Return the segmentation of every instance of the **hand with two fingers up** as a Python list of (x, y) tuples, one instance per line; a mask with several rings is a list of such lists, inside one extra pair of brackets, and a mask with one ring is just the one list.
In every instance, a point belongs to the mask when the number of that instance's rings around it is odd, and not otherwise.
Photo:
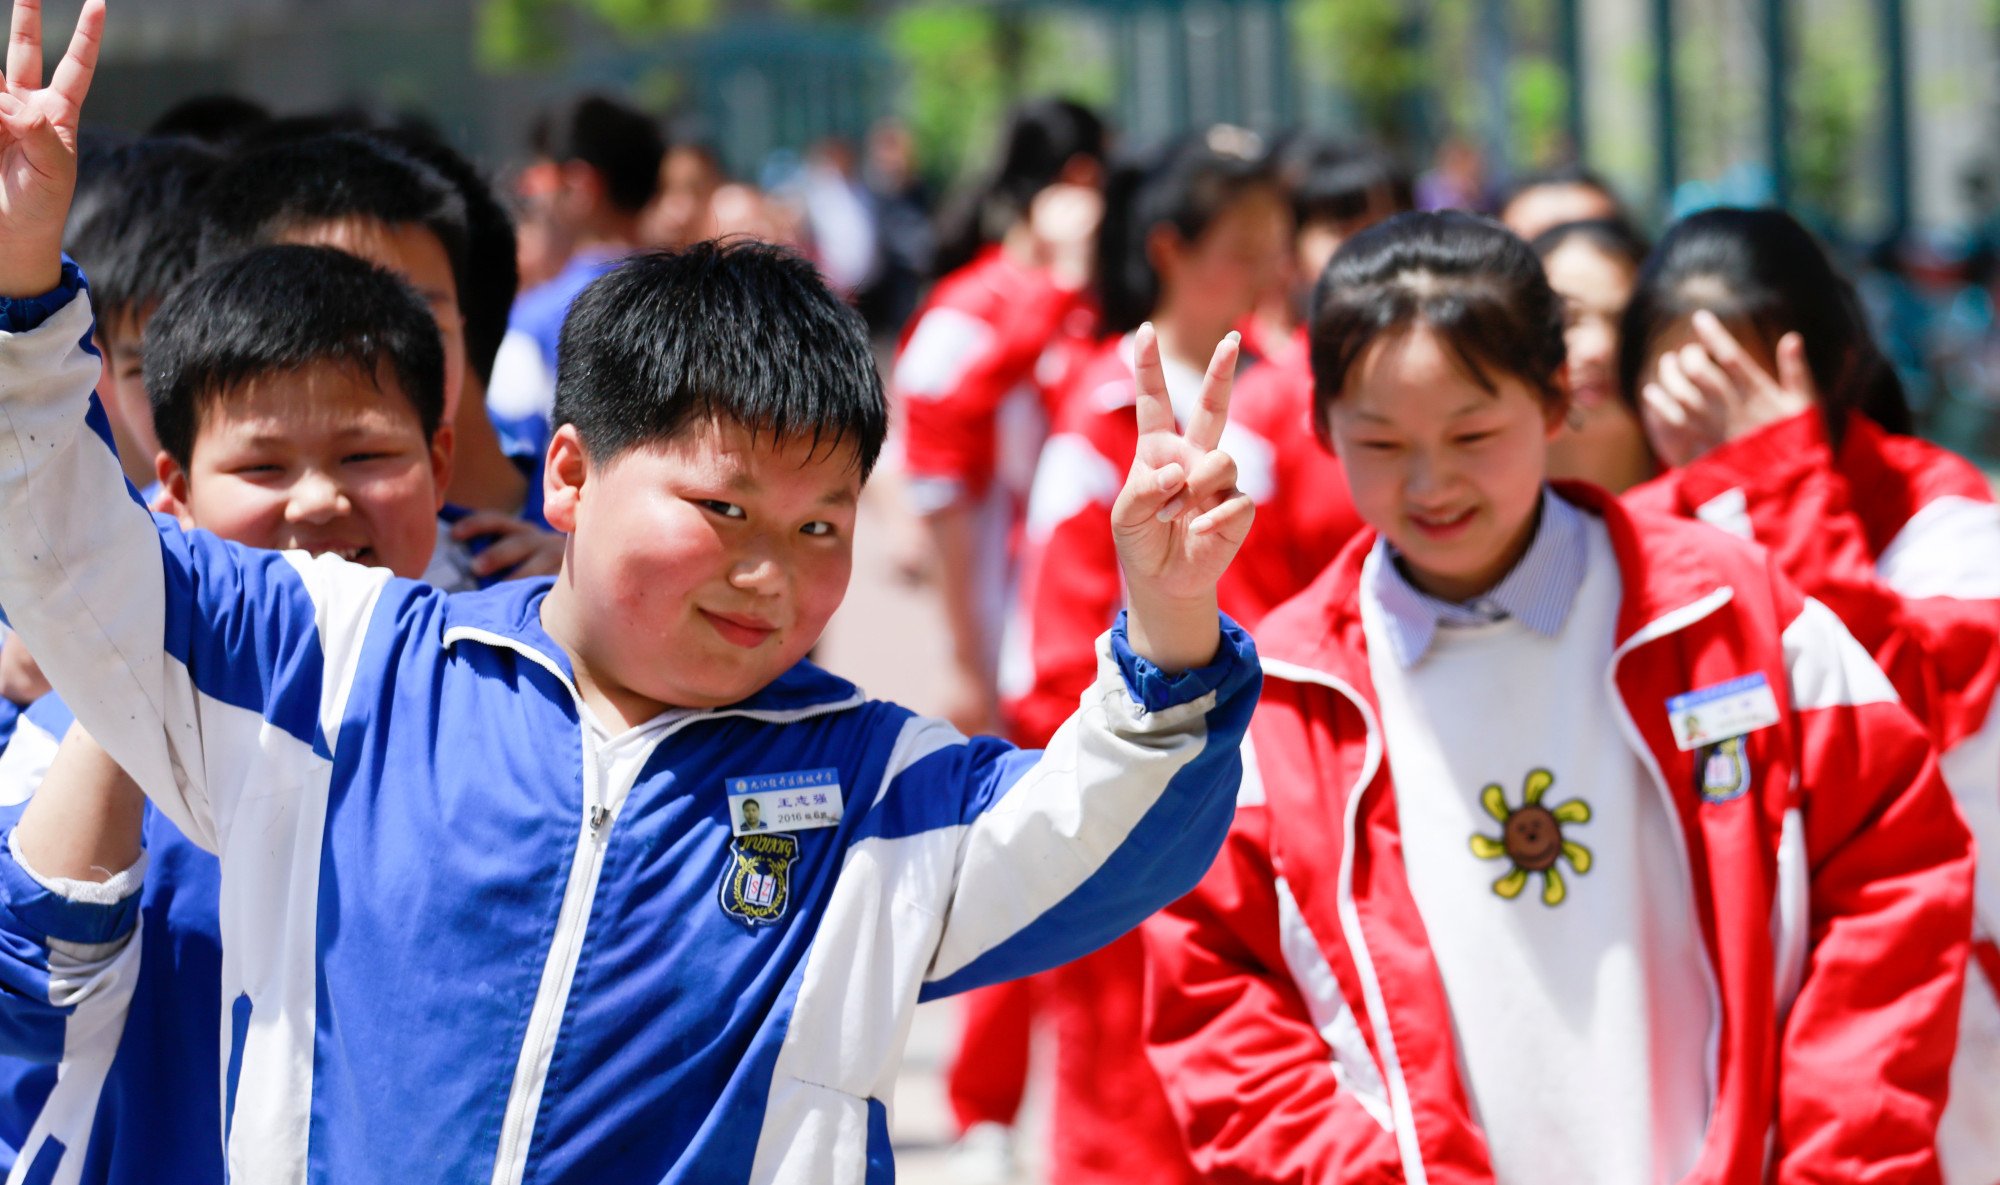
[(44, 87), (40, 0), (15, 0), (7, 51), (4, 83), (0, 83), (0, 298), (31, 298), (50, 292), (62, 282), (62, 235), (76, 184), (77, 136), (81, 110), (95, 68), (104, 24), (104, 0), (86, 0), (67, 52)]
[(1697, 341), (1659, 355), (1654, 379), (1641, 390), (1641, 411), (1648, 438), (1661, 459), (1670, 466), (1682, 466), (1721, 444), (1816, 407), (1819, 399), (1806, 358), (1802, 336), (1793, 331), (1780, 339), (1776, 349), (1776, 376), (1766, 371), (1711, 311), (1701, 310), (1690, 319)]
[(1221, 642), (1216, 587), (1247, 536), (1256, 511), (1250, 497), (1236, 488), (1237, 463), (1219, 447), (1226, 422), (1241, 339), (1232, 332), (1216, 347), (1185, 431), (1177, 423), (1153, 326), (1142, 325), (1135, 335), (1138, 442), (1132, 466), (1112, 509), (1112, 527), (1127, 592), (1127, 637), (1134, 652), (1172, 673), (1211, 663)]

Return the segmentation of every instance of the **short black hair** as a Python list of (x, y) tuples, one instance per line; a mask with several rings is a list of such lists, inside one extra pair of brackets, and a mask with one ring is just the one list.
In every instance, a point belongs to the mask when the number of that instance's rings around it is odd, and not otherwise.
[(221, 157), (215, 150), (197, 141), (171, 137), (151, 137), (103, 148), (87, 147), (79, 162), (79, 180), (64, 233), (65, 248), (90, 278), (94, 307), (103, 326), (142, 316), (194, 271), (200, 232), (198, 202)]
[(195, 96), (178, 102), (157, 118), (147, 131), (147, 135), (188, 137), (219, 147), (230, 147), (257, 133), (273, 120), (267, 107), (245, 97), (229, 93), (214, 93)]
[(667, 147), (660, 126), (652, 117), (610, 96), (590, 92), (558, 103), (543, 111), (531, 128), (529, 143), (533, 154), (561, 163), (580, 160), (598, 172), (604, 179), (607, 196), (616, 208), (635, 214), (646, 206), (657, 190), (660, 166)]
[(849, 443), (857, 448), (864, 481), (877, 460), (887, 429), (887, 408), (866, 328), (858, 313), (834, 295), (810, 263), (790, 250), (748, 240), (724, 240), (634, 256), (591, 284), (575, 301), (563, 325), (558, 352), (554, 421), (575, 426), (589, 455), (605, 462), (635, 447), (672, 440), (710, 421), (727, 420), (781, 439), (809, 437), (816, 446)]
[(435, 436), (444, 410), (444, 351), (434, 318), (419, 295), (397, 275), (344, 252), (324, 247), (277, 245), (256, 248), (201, 272), (173, 292), (146, 326), (142, 351), (145, 380), (162, 449), (186, 468), (205, 411), (253, 380), (325, 364), (349, 366), (371, 378), (384, 391), (391, 381), (417, 414), (427, 441)]
[(463, 277), (457, 299), (463, 317), (467, 364), (484, 384), (490, 384), (494, 362), (507, 329), (510, 313), (519, 285), (517, 238), (514, 222), (487, 179), (474, 164), (433, 133), (407, 125), (375, 133), (433, 169), (458, 191), (466, 213), (467, 247)]
[(204, 267), (301, 227), (350, 219), (375, 221), (390, 226), (421, 225), (436, 235), (447, 255), (461, 302), (467, 290), (468, 222), (464, 199), (446, 178), (402, 148), (373, 133), (348, 131), (269, 140), (242, 150), (214, 174), (203, 205), (200, 262)]
[(1459, 211), (1404, 213), (1354, 235), (1337, 250), (1315, 288), (1309, 327), (1309, 355), (1314, 378), (1316, 427), (1327, 435), (1328, 411), (1343, 395), (1352, 370), (1376, 341), (1421, 323), (1439, 336), (1469, 377), (1491, 392), (1502, 376), (1518, 377), (1550, 403), (1564, 398), (1557, 377), (1566, 359), (1563, 306), (1549, 285), (1541, 262), (1523, 241), (1493, 220)]

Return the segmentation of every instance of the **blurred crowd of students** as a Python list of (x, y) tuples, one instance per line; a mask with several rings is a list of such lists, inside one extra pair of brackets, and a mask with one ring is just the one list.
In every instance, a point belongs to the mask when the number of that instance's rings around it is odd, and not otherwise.
[[(1303, 132), (1273, 140), (1229, 125), (1130, 149), (1087, 107), (1041, 99), (1011, 112), (985, 174), (932, 212), (901, 129), (878, 128), (864, 154), (829, 141), (771, 192), (729, 177), (716, 149), (610, 96), (588, 94), (544, 111), (504, 191), (429, 133), (352, 116), (276, 119), (241, 102), (191, 103), (137, 140), (88, 143), (69, 248), (94, 280), (107, 409), (132, 481), (166, 510), (192, 514), (172, 443), (155, 440), (137, 345), (166, 296), (202, 263), (256, 241), (338, 248), (397, 272), (424, 298), (445, 340), (443, 520), (432, 579), (467, 584), (555, 572), (562, 548), (539, 506), (564, 318), (583, 289), (635, 253), (739, 234), (798, 247), (897, 344), (887, 382), (901, 427), (902, 487), (921, 526), (949, 633), (948, 714), (958, 728), (1043, 746), (1093, 682), (1093, 647), (1124, 599), (1109, 513), (1134, 454), (1134, 335), (1152, 325), (1172, 400), (1185, 419), (1216, 349), (1238, 333), (1243, 357), (1223, 443), (1258, 510), (1255, 529), (1221, 587), (1222, 609), (1248, 629), (1296, 630), (1300, 598), (1337, 604), (1341, 563), (1360, 565), (1373, 537), (1328, 426), (1356, 357), (1336, 357), (1335, 319), (1366, 344), (1397, 320), (1395, 287), (1434, 283), (1476, 314), (1515, 318), (1446, 342), (1472, 387), (1494, 392), (1517, 380), (1547, 416), (1546, 479), (1607, 522), (1621, 504), (1753, 540), (1769, 552), (1780, 619), (1755, 663), (1796, 681), (1812, 613), (1789, 600), (1794, 587), (1831, 612), (1880, 668), (1930, 748), (1894, 749), (1896, 723), (1814, 724), (1813, 710), (1861, 711), (1828, 676), (1782, 715), (1812, 754), (1796, 769), (1735, 735), (1702, 747), (1684, 792), (1717, 806), (1749, 791), (1749, 769), (1788, 771), (1823, 803), (1846, 765), (1864, 805), (1791, 820), (1783, 794), (1752, 840), (1675, 841), (1677, 892), (1702, 904), (1659, 919), (1658, 948), (1697, 953), (1648, 982), (1714, 995), (1688, 1031), (1622, 1031), (1627, 1044), (1713, 1044), (1693, 1092), (1711, 1127), (1746, 1126), (1714, 1180), (1740, 1180), (1742, 1148), (1816, 1120), (1772, 1075), (1838, 1076), (1842, 1050), (1912, 1034), (1914, 1049), (1864, 1081), (1892, 1126), (1922, 1130), (1951, 1086), (1939, 1140), (1949, 1185), (2000, 1182), (2000, 887), (1982, 866), (1961, 1020), (1950, 955), (1924, 945), (1955, 918), (1947, 855), (1908, 868), (1856, 838), (1877, 823), (1899, 843), (1951, 845), (1897, 796), (1927, 786), (1932, 751), (1973, 834), (2000, 843), (2000, 518), (1979, 472), (1916, 437), (1896, 369), (1872, 336), (1857, 289), (1783, 211), (1719, 210), (1688, 216), (1650, 244), (1611, 188), (1581, 169), (1523, 179), (1482, 222), (1402, 223), (1408, 252), (1472, 253), (1461, 274), (1395, 263), (1385, 242), (1356, 238), (1414, 209), (1486, 202), (1442, 171), (1421, 183), (1381, 147)], [(949, 1084), (965, 1185), (1009, 1175), (1037, 1025), (1056, 1034), (1048, 1179), (1065, 1184), (1230, 1180), (1397, 1180), (1411, 1162), (1527, 1164), (1535, 1104), (1499, 1098), (1495, 1057), (1470, 1030), (1505, 1018), (1465, 1003), (1477, 980), (1441, 953), (1445, 1018), (1467, 1048), (1458, 1070), (1407, 1065), (1439, 1014), (1383, 995), (1369, 958), (1324, 955), (1325, 925), (1361, 930), (1352, 881), (1329, 889), (1328, 852), (1286, 848), (1271, 832), (1326, 827), (1316, 811), (1280, 813), (1350, 756), (1303, 726), (1283, 755), (1249, 759), (1238, 836), (1203, 889), (1141, 930), (1045, 976), (972, 992)], [(1624, 690), (1609, 685), (1480, 687), (1495, 722), (1554, 719)], [(1680, 1099), (1638, 1106), (1663, 1181), (1709, 1156)], [(1555, 862), (1525, 864), (1511, 840), (1471, 848), (1520, 865), (1495, 896), (1566, 918)], [(15, 645), (0, 672), (0, 692), (18, 715), (48, 690)], [(1870, 1180), (1868, 1140), (1839, 1135), (1803, 1154)], [(45, 1067), (23, 1067), (12, 1102), (18, 1144), (51, 1084)], [(1382, 933), (1449, 928), (1416, 876), (1413, 909), (1375, 922)], [(1831, 1011), (1801, 984), (1838, 984), (1843, 973), (1885, 985), (1862, 1013), (1854, 983)], [(1791, 1062), (1744, 1032), (1790, 1023), (1816, 1044)], [(1649, 580), (1674, 566), (1680, 533), (1643, 538)], [(1770, 940), (1747, 972), (1727, 944), (1762, 924)], [(1278, 699), (1303, 721), (1325, 712), (1299, 678)], [(1586, 1061), (1611, 1045), (1571, 1031), (1547, 1042)], [(1904, 913), (1870, 902), (1872, 877), (1900, 880)], [(1583, 1090), (1631, 1085), (1602, 1067), (1575, 1069)], [(1367, 760), (1414, 754), (1398, 724)], [(190, 1057), (215, 1057), (213, 1030), (183, 1036)], [(1374, 304), (1342, 304), (1368, 275), (1383, 286)], [(1527, 1071), (1523, 1093), (1548, 1088), (1564, 1066)], [(1389, 859), (1349, 832), (1345, 859)], [(1418, 1114), (1439, 1146), (1412, 1151)], [(1590, 878), (1590, 858), (1564, 850), (1576, 880)]]

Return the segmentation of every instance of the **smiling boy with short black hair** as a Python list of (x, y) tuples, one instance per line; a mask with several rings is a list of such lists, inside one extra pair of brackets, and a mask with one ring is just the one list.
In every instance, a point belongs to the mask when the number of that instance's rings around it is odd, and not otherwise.
[[(876, 701), (803, 659), (846, 591), (857, 500), (888, 419), (863, 327), (802, 259), (762, 245), (709, 246), (632, 261), (585, 294), (568, 323), (545, 486), (548, 520), (570, 536), (562, 574), (453, 597), (336, 559), (252, 553), (157, 526), (122, 494), (113, 458), (86, 426), (92, 359), (76, 345), (91, 319), (79, 277), (57, 254), (77, 113), (94, 64), (102, 0), (91, 0), (52, 87), (11, 70), (0, 136), (0, 216), (0, 600), (89, 728), (167, 813), (219, 847), (225, 875), (228, 1168), (239, 1180), (862, 1181), (890, 1171), (886, 1103), (917, 1000), (1024, 974), (1098, 947), (1195, 883), (1228, 827), (1258, 675), (1250, 640), (1215, 612), (1215, 590), (1254, 514), (1220, 439), (1236, 349), (1225, 341), (1184, 433), (1176, 424), (1151, 334), (1139, 333), (1139, 451), (1112, 516), (1129, 592), (1129, 615), (1099, 642), (1099, 678), (1044, 754), (1022, 752)], [(765, 802), (767, 830), (735, 834), (744, 796)]]

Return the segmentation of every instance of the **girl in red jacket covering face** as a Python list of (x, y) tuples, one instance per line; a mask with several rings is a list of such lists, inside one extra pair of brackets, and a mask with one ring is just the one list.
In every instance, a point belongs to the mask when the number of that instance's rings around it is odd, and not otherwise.
[(1922, 729), (1831, 610), (1798, 592), (1763, 551), (1693, 522), (1632, 513), (1593, 487), (1547, 483), (1547, 454), (1568, 400), (1560, 306), (1531, 251), (1496, 225), (1464, 214), (1410, 214), (1346, 243), (1319, 286), (1310, 332), (1318, 410), (1369, 526), (1308, 590), (1263, 621), (1266, 682), (1232, 837), (1204, 885), (1148, 924), (1148, 1047), (1198, 1165), (1211, 1181), (1729, 1183), (1765, 1180), (1932, 1180), (1970, 929), (1971, 849)]
[(1675, 469), (1628, 494), (1628, 505), (1698, 518), (1762, 544), (1797, 586), (1828, 606), (1874, 656), (1904, 701), (1928, 727), (1946, 781), (1987, 856), (1978, 875), (1975, 939), (1950, 1095), (1938, 1142), (1950, 1185), (1993, 1185), (2000, 1173), (2000, 956), (1992, 941), (2000, 926), (2000, 787), (2000, 723), (1993, 710), (2000, 677), (2000, 514), (1984, 476), (1960, 457), (1908, 435), (1910, 416), (1894, 372), (1871, 338), (1853, 290), (1804, 227), (1781, 211), (1720, 209), (1693, 215), (1672, 228), (1646, 263), (1627, 313), (1620, 369), (1625, 396), (1642, 416), (1657, 453)]

